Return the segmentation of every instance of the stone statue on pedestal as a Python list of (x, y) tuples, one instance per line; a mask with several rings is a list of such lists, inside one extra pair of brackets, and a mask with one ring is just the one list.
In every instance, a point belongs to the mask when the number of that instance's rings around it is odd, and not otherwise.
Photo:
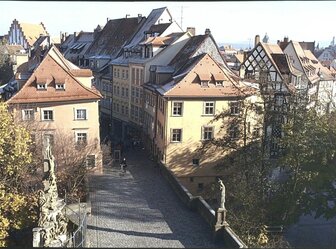
[(216, 183), (218, 183), (219, 193), (219, 208), (224, 209), (225, 209), (225, 186), (220, 178), (218, 178), (218, 182)]
[(227, 226), (228, 226), (228, 222), (227, 224), (226, 219), (225, 198), (225, 186), (220, 178), (218, 178), (217, 183), (217, 188), (218, 194), (217, 192), (218, 199), (217, 197), (218, 207), (216, 211), (216, 218), (215, 231), (217, 231), (221, 229), (222, 227)]
[(45, 175), (43, 180), (44, 190), (39, 190), (39, 200), (38, 200), (40, 211), (38, 223), (38, 228), (33, 229), (33, 233), (34, 239), (33, 238), (34, 247), (40, 247), (57, 246), (62, 247), (62, 241), (60, 241), (60, 236), (66, 235), (67, 231), (67, 221), (62, 211), (65, 205), (63, 200), (59, 199), (58, 194), (56, 178), (55, 173), (55, 167), (54, 156), (52, 155), (49, 140), (47, 145), (44, 157), (44, 169)]

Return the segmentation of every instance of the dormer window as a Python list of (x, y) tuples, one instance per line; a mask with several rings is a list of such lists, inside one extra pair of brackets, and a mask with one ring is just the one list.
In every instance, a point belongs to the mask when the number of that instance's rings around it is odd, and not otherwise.
[(216, 86), (223, 86), (223, 81), (216, 81)]
[(56, 83), (56, 90), (65, 90), (65, 84), (61, 83)]
[(198, 76), (200, 80), (201, 87), (208, 87), (209, 85), (208, 86), (210, 79), (211, 81), (211, 74), (207, 74), (197, 73)]
[(209, 81), (201, 81), (201, 87), (208, 87), (209, 85), (208, 86)]
[(40, 90), (47, 90), (47, 84), (45, 83), (41, 84), (43, 83), (38, 83), (37, 85), (37, 89)]

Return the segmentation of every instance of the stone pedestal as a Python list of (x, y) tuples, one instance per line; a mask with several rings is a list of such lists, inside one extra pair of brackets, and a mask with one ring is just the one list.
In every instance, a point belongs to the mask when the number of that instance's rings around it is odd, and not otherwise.
[(216, 212), (216, 217), (215, 232), (216, 232), (222, 228), (222, 227), (227, 226), (228, 226), (228, 223), (226, 221), (226, 214), (227, 210), (224, 208), (218, 208)]
[(33, 228), (33, 247), (43, 247), (42, 236), (42, 228), (40, 227), (35, 227), (37, 228)]
[(226, 209), (224, 208), (218, 208), (216, 211), (216, 217), (215, 215), (216, 221), (215, 227), (214, 230), (214, 238), (215, 240), (219, 240), (222, 235), (223, 237), (223, 234), (221, 232), (224, 227), (228, 227), (229, 226), (227, 222), (226, 221)]

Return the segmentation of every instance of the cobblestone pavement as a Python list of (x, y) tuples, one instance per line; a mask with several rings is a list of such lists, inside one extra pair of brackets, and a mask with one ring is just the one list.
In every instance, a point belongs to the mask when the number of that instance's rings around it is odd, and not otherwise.
[(196, 247), (206, 248), (223, 247), (219, 242), (214, 242), (210, 228), (197, 213), (189, 210), (178, 198), (164, 178), (160, 174), (159, 169), (154, 167), (154, 163), (146, 159), (142, 151), (135, 152), (131, 151), (126, 155), (128, 166), (127, 171), (124, 175), (118, 167), (113, 167), (105, 168), (102, 174), (93, 174), (90, 178), (90, 194), (92, 209), (92, 214), (88, 217), (87, 244), (88, 247), (157, 247), (183, 248)]

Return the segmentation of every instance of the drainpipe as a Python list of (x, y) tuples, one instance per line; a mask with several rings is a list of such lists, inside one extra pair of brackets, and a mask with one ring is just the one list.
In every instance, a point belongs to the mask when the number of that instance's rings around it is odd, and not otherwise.
[[(156, 94), (155, 109), (155, 113), (154, 117), (155, 115), (154, 128), (154, 135), (153, 140), (153, 144), (154, 146), (155, 142), (157, 135), (157, 118), (158, 114), (157, 116), (158, 108), (158, 98), (159, 98), (158, 94)], [(155, 154), (156, 148), (155, 146), (155, 149), (153, 153), (154, 154)]]
[[(166, 103), (164, 103), (165, 113), (165, 133), (164, 140), (165, 138), (164, 145), (164, 162), (166, 166), (166, 162), (167, 146), (167, 135), (168, 119), (168, 109)], [(169, 98), (167, 98), (167, 103), (169, 102)]]

